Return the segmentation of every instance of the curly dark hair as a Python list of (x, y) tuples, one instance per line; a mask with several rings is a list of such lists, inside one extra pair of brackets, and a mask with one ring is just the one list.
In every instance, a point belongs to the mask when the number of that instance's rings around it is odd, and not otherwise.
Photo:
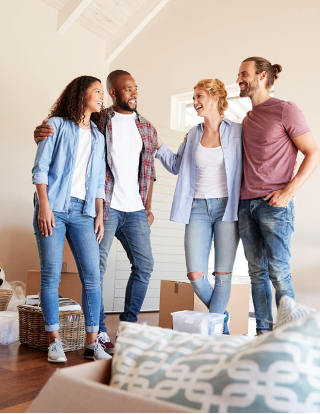
[[(92, 83), (97, 82), (101, 82), (98, 78), (90, 76), (80, 76), (69, 83), (63, 91), (60, 96), (51, 108), (48, 118), (55, 117), (63, 117), (64, 119), (73, 120), (77, 123), (79, 123), (84, 119), (85, 115), (86, 98), (85, 97), (86, 92)], [(103, 132), (105, 124), (104, 119), (106, 117), (103, 105), (100, 112), (92, 113), (90, 118), (97, 126), (100, 131)]]

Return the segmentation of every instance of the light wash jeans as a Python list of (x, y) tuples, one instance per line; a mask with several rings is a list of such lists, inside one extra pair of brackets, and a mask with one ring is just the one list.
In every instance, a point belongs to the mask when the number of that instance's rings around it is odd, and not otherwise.
[[(238, 221), (230, 222), (222, 221), (228, 199), (228, 197), (223, 198), (203, 199), (194, 199), (192, 206), (190, 220), (185, 229), (185, 250), (187, 269), (188, 273), (193, 272), (202, 272), (205, 274), (191, 283), (196, 294), (208, 308), (210, 312), (223, 314), (226, 309), (230, 297), (231, 287), (232, 272), (239, 240), (238, 225)], [(215, 257), (215, 272), (229, 273), (224, 275), (219, 275), (215, 274), (215, 282), (214, 289), (208, 280), (208, 262), (212, 243), (212, 238), (214, 243)]]
[(99, 264), (99, 247), (94, 230), (94, 218), (83, 214), (84, 201), (73, 197), (72, 196), (70, 206), (67, 212), (53, 212), (55, 219), (55, 226), (52, 230), (52, 235), (47, 237), (43, 236), (39, 228), (38, 221), (39, 206), (37, 202), (35, 204), (34, 219), (34, 229), (38, 247), (41, 269), (41, 279), (40, 296), (41, 304), (46, 331), (55, 331), (59, 329), (59, 318), (58, 291), (60, 280), (63, 256), (63, 249), (66, 236), (75, 259), (82, 285), (82, 306), (85, 319), (86, 328), (86, 332), (97, 332), (98, 330), (101, 295)]
[[(111, 208), (107, 218), (104, 222), (104, 227), (105, 231), (103, 240), (100, 244), (100, 265), (101, 291), (102, 293), (103, 279), (107, 266), (107, 259), (114, 237), (120, 241), (127, 255), (131, 265), (131, 273), (126, 287), (124, 311), (120, 315), (120, 321), (136, 322), (144, 300), (153, 268), (154, 262), (152, 254), (150, 234), (151, 232), (147, 217), (146, 211), (142, 210), (134, 212), (123, 212)], [(105, 318), (103, 300), (101, 295), (100, 304), (101, 302), (100, 313), (99, 332), (106, 332), (107, 330), (104, 321)]]
[(293, 198), (286, 207), (275, 207), (270, 205), (260, 197), (256, 199), (241, 200), (239, 210), (239, 229), (241, 238), (243, 243), (244, 251), (249, 267), (249, 273), (251, 280), (253, 301), (256, 319), (256, 326), (257, 330), (272, 330), (273, 326), (272, 307), (272, 296), (270, 279), (276, 291), (276, 305), (278, 306), (280, 298), (285, 295), (295, 299), (295, 292), (292, 281), (289, 261), (291, 256), (290, 251), (291, 238), (294, 230), (294, 203)]

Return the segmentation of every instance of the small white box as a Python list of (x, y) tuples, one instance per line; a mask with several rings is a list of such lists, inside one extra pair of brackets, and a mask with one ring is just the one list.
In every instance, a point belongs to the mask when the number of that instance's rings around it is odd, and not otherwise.
[(224, 318), (224, 314), (210, 313), (204, 312), (184, 311), (180, 311), (171, 313), (173, 320), (173, 330), (190, 333), (196, 333), (204, 335), (213, 335), (222, 334), (223, 330)]

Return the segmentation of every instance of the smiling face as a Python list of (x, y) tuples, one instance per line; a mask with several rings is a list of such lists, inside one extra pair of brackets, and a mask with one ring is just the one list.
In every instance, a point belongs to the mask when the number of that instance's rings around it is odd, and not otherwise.
[(87, 89), (85, 93), (86, 103), (86, 107), (84, 108), (92, 113), (95, 112), (100, 112), (102, 108), (104, 97), (103, 87), (101, 83), (97, 81), (91, 84)]
[(131, 75), (121, 75), (117, 80), (112, 88), (110, 88), (109, 93), (113, 101), (114, 108), (120, 112), (129, 112), (131, 113), (137, 110), (137, 99), (138, 95), (137, 86), (134, 79)]
[(213, 111), (218, 110), (217, 108), (218, 104), (219, 97), (217, 96), (212, 96), (205, 90), (201, 88), (197, 87), (194, 91), (193, 98), (193, 104), (198, 116), (204, 117), (209, 116), (211, 115)]
[(252, 97), (260, 88), (259, 74), (258, 76), (256, 73), (255, 61), (249, 61), (247, 62), (243, 62), (240, 67), (238, 76), (237, 81), (240, 87), (240, 97)]

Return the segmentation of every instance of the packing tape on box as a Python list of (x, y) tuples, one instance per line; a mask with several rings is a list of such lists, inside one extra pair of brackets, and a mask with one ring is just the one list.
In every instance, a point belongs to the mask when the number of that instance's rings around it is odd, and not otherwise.
[(183, 282), (176, 281), (175, 284), (174, 289), (174, 293), (176, 293), (177, 294), (179, 289), (179, 285)]

